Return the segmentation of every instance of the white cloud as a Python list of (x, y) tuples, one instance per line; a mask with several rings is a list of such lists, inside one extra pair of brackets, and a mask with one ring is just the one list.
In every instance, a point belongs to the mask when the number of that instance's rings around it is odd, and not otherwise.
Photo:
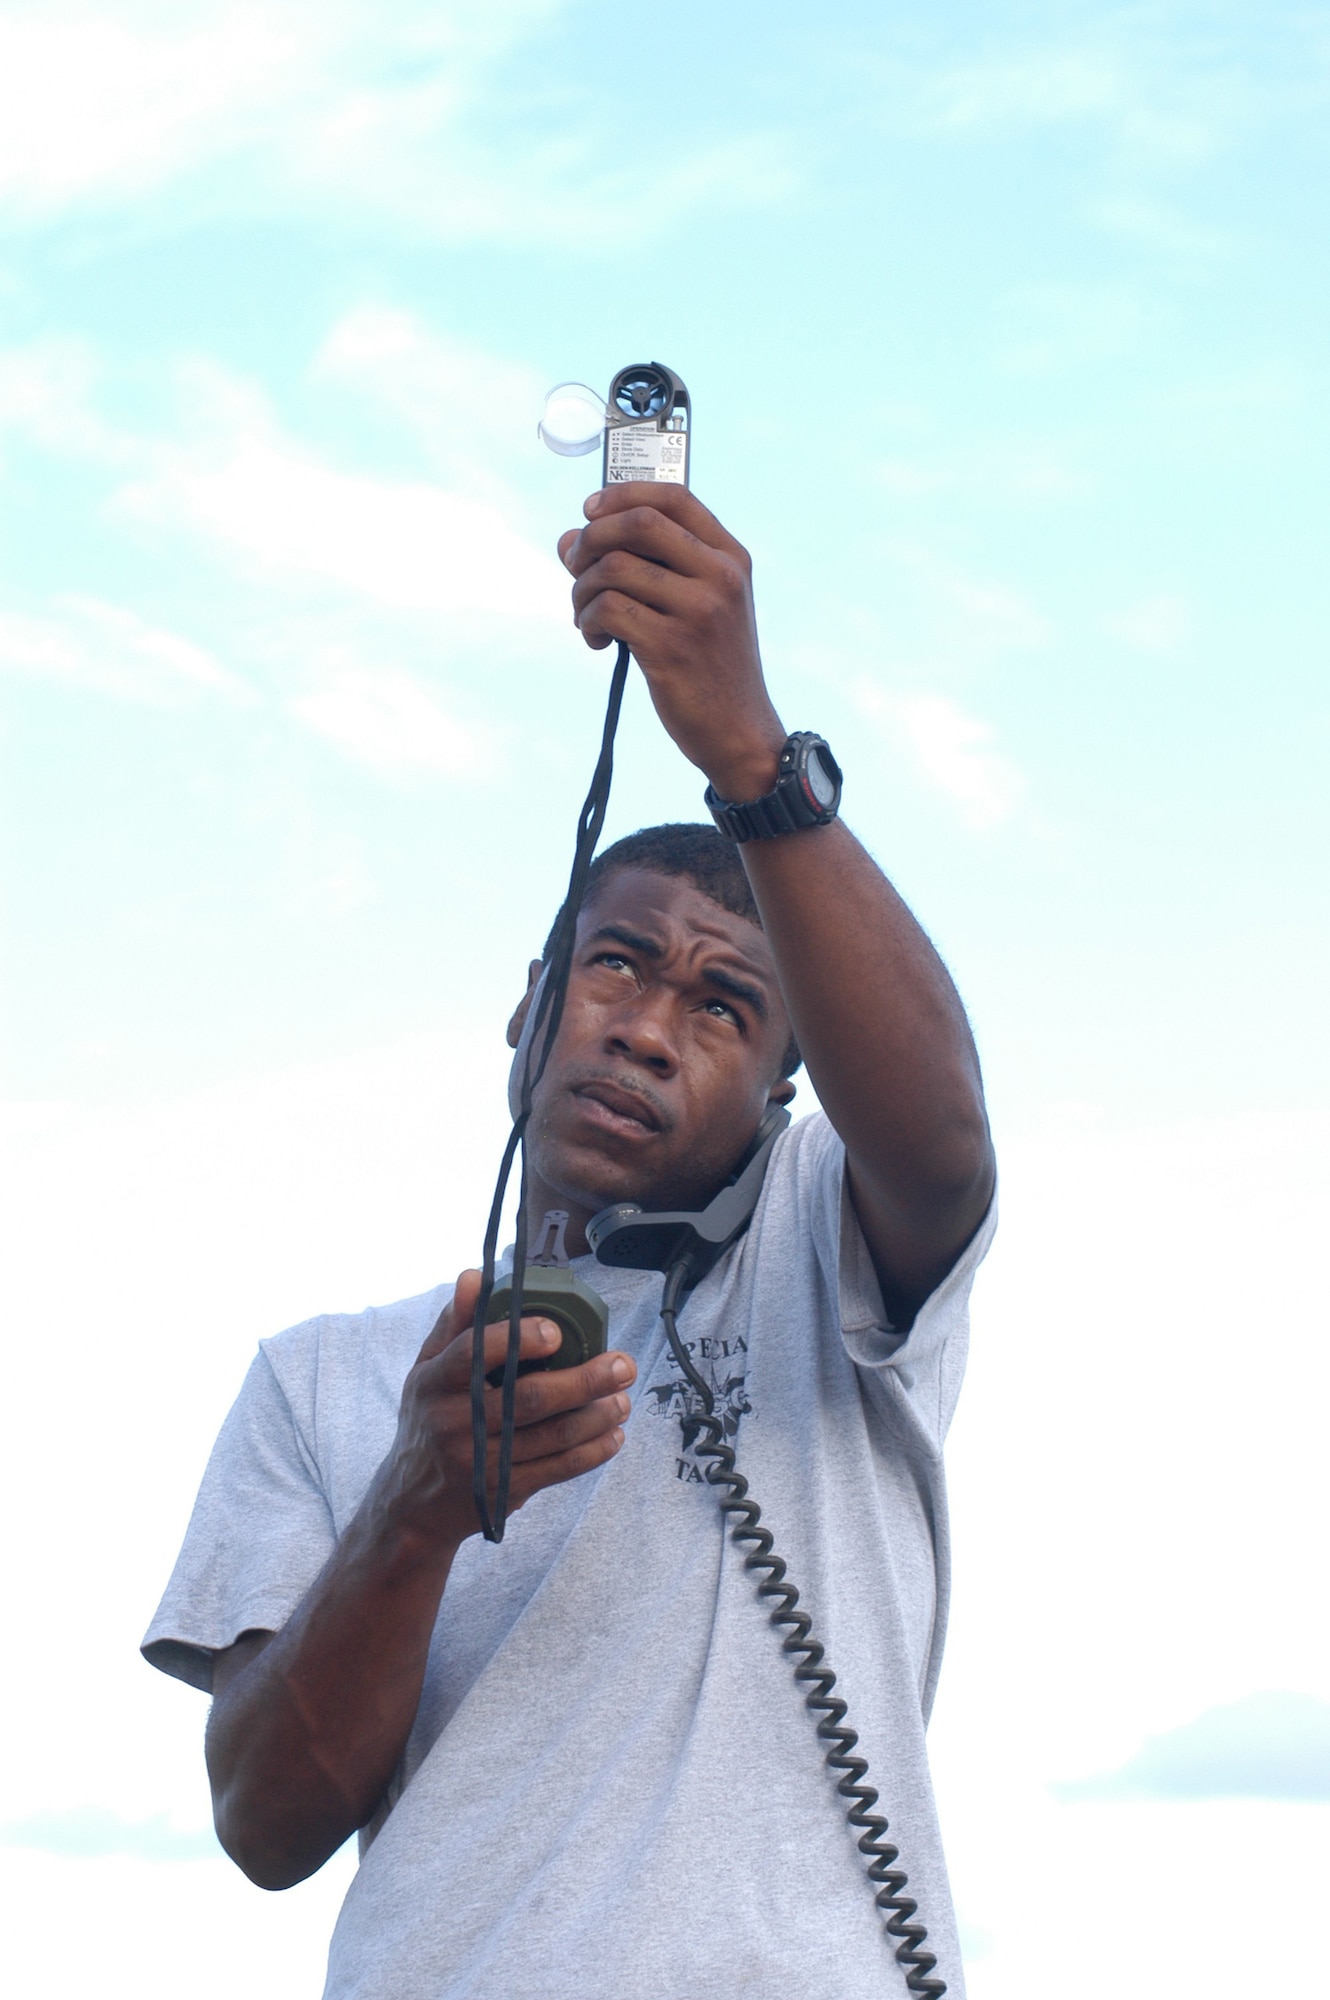
[[(43, 1426), (20, 1426), (0, 1466), (0, 1498), (12, 1519), (24, 1492), (44, 1491), (43, 1533), (15, 1548), (11, 1587), (25, 1602), (34, 1634), (83, 1633), (12, 1650), (7, 1710), (26, 1719), (6, 1740), (5, 1816), (63, 1853), (0, 1845), (7, 1982), (17, 1994), (157, 2000), (186, 1982), (198, 2000), (221, 2000), (241, 1989), (258, 2000), (319, 2000), (331, 1923), (354, 1870), (354, 1843), (305, 1884), (276, 1898), (254, 1889), (228, 1861), (169, 1862), (169, 1829), (205, 1829), (210, 1817), (202, 1750), (206, 1700), (147, 1668), (135, 1650), (176, 1552), (208, 1448), (260, 1336), (319, 1307), (349, 1307), (425, 1289), (477, 1257), (493, 1171), (506, 1131), (504, 1010), (479, 1021), (468, 978), (454, 978), (438, 993), (439, 1030), (399, 1045), (222, 1084), (190, 1098), (130, 1106), (6, 1106), (6, 1306), (28, 1337), (15, 1345), (8, 1385), (16, 1409), (49, 1403), (55, 1371), (78, 1385), (63, 1402), (62, 1451), (79, 1476), (53, 1482)], [(73, 1239), (99, 1301), (50, 1280)], [(76, 1617), (50, 1549), (85, 1550)], [(110, 1846), (120, 1824), (122, 1852), (78, 1860), (76, 1847)], [(526, 971), (521, 951), (512, 967), (515, 1002)], [(115, 1715), (114, 1728), (95, 1727), (92, 1713)]]
[(158, 528), (185, 528), (209, 541), (255, 576), (327, 583), (394, 611), (484, 615), (507, 623), (564, 620), (567, 578), (553, 555), (540, 552), (514, 528), (494, 500), (468, 497), (425, 480), (396, 480), (337, 467), (282, 432), (256, 391), (213, 367), (197, 365), (182, 376), (191, 404), (186, 436), (144, 446), (145, 474), (122, 487), (114, 502), (118, 512)]
[(460, 724), (441, 707), (432, 691), (422, 682), (399, 668), (381, 667), (372, 670), (347, 665), (333, 672), (325, 686), (289, 702), (289, 710), (303, 723), (382, 774), (435, 773), (459, 782), (473, 782), (485, 775), (489, 765), (488, 747), (481, 734)]
[(956, 806), (964, 823), (977, 831), (989, 831), (1009, 819), (1024, 790), (1024, 779), (1015, 765), (993, 745), (993, 728), (948, 696), (936, 694), (895, 695), (863, 680), (852, 689), (852, 698), (862, 714), (880, 724), (888, 740), (907, 749), (924, 779)]
[[(1275, 1885), (1282, 1964), (1293, 1992), (1316, 1993), (1324, 1958), (1324, 1873), (1330, 1862), (1330, 1809), (1323, 1804), (1181, 1799), (1058, 1804), (1049, 1781), (1123, 1766), (1145, 1739), (1260, 1688), (1298, 1688), (1330, 1700), (1321, 1576), (1326, 1493), (1323, 1417), (1330, 1379), (1315, 1253), (1328, 1197), (1329, 1130), (1324, 1115), (1214, 1117), (1170, 1125), (1135, 1122), (1125, 1099), (1091, 1116), (1058, 1113), (998, 1134), (1004, 1222), (978, 1287), (968, 1377), (948, 1449), (956, 1572), (951, 1638), (930, 1744), (953, 1883), (971, 1924), (991, 1933), (992, 1950), (970, 1985), (977, 2000), (1114, 2000), (1141, 1987), (1148, 1993), (1239, 2000), (1252, 1990), (1251, 1958), (1235, 1949), (1224, 1855), (1240, 1847), (1262, 1881)], [(1105, 1881), (1130, 1889), (1130, 1920), (1103, 1922)], [(1015, 1853), (1028, 1896), (1013, 1898), (993, 1855)], [(1040, 1949), (1031, 1955), (1022, 1925), (1031, 1900), (1040, 1912)]]
[[(1325, 1508), (1326, 1466), (1319, 1440), (1330, 1370), (1319, 1300), (1309, 1302), (1306, 1245), (1315, 1243), (1330, 1184), (1330, 1123), (1318, 1112), (1134, 1123), (1125, 1103), (1091, 1113), (1063, 1106), (998, 1136), (1005, 1214), (975, 1316), (979, 1332), (951, 1449), (960, 1569), (956, 1639), (976, 1670), (986, 1627), (1011, 1627), (1013, 1561), (1033, 1586), (1019, 1615), (1036, 1644), (986, 1696), (1013, 1719), (1013, 1735), (981, 1748), (987, 1710), (975, 1681), (963, 1753), (1026, 1767), (1035, 1784), (1123, 1766), (1147, 1737), (1262, 1688), (1291, 1687), (1330, 1698), (1322, 1601), (1305, 1589)], [(1258, 1618), (1233, 1591), (1238, 1576), (1257, 1578)]]
[[(249, 2000), (320, 2000), (329, 1935), (355, 1867), (352, 1845), (307, 1882), (276, 1897), (256, 1890), (228, 1860), (200, 1858), (164, 1871), (164, 1861), (122, 1853), (87, 1859), (11, 1850), (0, 1856), (6, 1912), (7, 1982), (20, 1994), (52, 2000), (94, 1993), (102, 2000), (161, 2000), (187, 1983), (192, 2000), (228, 2000), (242, 1989)], [(194, 1761), (202, 1766), (201, 1738), (206, 1705), (197, 1692), (182, 1690), (192, 1704), (188, 1724)], [(143, 1737), (163, 1731), (162, 1707), (172, 1701), (169, 1688), (138, 1723)], [(140, 1665), (143, 1678), (161, 1679)]]
[[(405, 428), (438, 477), (392, 477), (340, 465), (285, 430), (256, 386), (203, 361), (178, 368), (176, 421), (154, 432), (116, 429), (99, 414), (102, 367), (93, 349), (57, 343), (0, 352), (0, 422), (47, 451), (98, 464), (115, 478), (106, 507), (165, 553), (174, 537), (188, 536), (246, 585), (239, 645), (276, 675), (287, 715), (383, 775), (476, 773), (489, 768), (489, 736), (453, 714), (413, 667), (427, 647), (431, 660), (521, 659), (537, 635), (567, 629), (567, 572), (524, 533), (510, 472), (516, 452), (535, 453), (536, 378), (502, 359), (441, 339), (410, 314), (366, 306), (337, 322), (314, 362), (311, 382), (332, 384), (340, 400), (353, 388)], [(208, 690), (254, 699), (254, 691), (204, 648), (125, 609), (88, 597), (66, 596), (34, 613), (19, 607), (0, 609), (0, 667), (160, 705)], [(325, 884), (327, 900), (350, 907), (371, 892), (355, 861)]]
[(148, 623), (131, 610), (93, 598), (74, 595), (55, 600), (53, 616), (29, 616), (0, 613), (0, 670), (51, 679), (155, 706), (173, 706), (189, 696), (206, 690), (242, 700), (256, 698), (247, 683), (221, 665), (210, 652), (179, 634)]
[(189, 158), (236, 149), (257, 114), (289, 94), (280, 81), (283, 63), (296, 70), (297, 44), (275, 10), (182, 8), (175, 22), (151, 21), (145, 9), (59, 6), (9, 9), (0, 22), (0, 199), (20, 217), (52, 212), (79, 198), (104, 202), (140, 192), (168, 176)]
[(29, 438), (43, 448), (89, 458), (117, 459), (125, 453), (125, 439), (97, 415), (93, 399), (102, 374), (99, 356), (85, 341), (56, 336), (0, 352), (0, 437), (6, 431)]
[(399, 610), (501, 612), (508, 616), (553, 617), (558, 570), (513, 532), (495, 510), (422, 482), (395, 481), (336, 469), (287, 440), (253, 433), (232, 438), (222, 453), (169, 451), (153, 475), (122, 490), (118, 503), (125, 511), (157, 525), (184, 524), (242, 557), (257, 571), (323, 579)]
[[(939, 1801), (950, 1875), (969, 1938), (977, 1938), (984, 1955), (966, 1965), (968, 2000), (1147, 2000), (1250, 2000), (1268, 1956), (1289, 1993), (1308, 2000), (1324, 1991), (1324, 1879), (1330, 1862), (1330, 1814), (1324, 1806), (1265, 1802), (1117, 1802), (1071, 1806), (1030, 1798), (1018, 1769), (998, 1786), (972, 1774), (966, 1785), (944, 1791)], [(1009, 1710), (994, 1693), (985, 1708), (989, 1735), (1009, 1732)], [(986, 1667), (997, 1652), (1028, 1650), (1010, 1628), (994, 1639)], [(1009, 1566), (1009, 1590), (1020, 1590), (1024, 1573)], [(936, 1727), (929, 1733), (935, 1759)]]
[(442, 425), (448, 437), (469, 420), (487, 423), (489, 409), (514, 397), (529, 398), (542, 386), (533, 371), (434, 333), (416, 314), (381, 304), (367, 303), (344, 314), (329, 332), (314, 359), (312, 373), (346, 384), (358, 385), (407, 414), (420, 414), (428, 426)]
[(565, 107), (564, 129), (543, 130), (550, 107), (499, 132), (477, 110), (499, 101), (491, 74), (494, 64), (562, 10), (559, 0), (494, 0), (482, 10), (455, 0), (403, 0), (387, 12), (356, 0), (269, 0), (265, 6), (194, 0), (171, 6), (131, 0), (12, 2), (0, 18), (0, 206), (19, 222), (38, 225), (72, 209), (107, 212), (169, 196), (199, 213), (262, 216), (323, 212), (386, 222), (430, 238), (455, 240), (495, 234), (527, 242), (590, 240), (604, 226), (635, 220), (647, 195), (673, 209), (718, 199), (768, 204), (789, 178), (770, 142), (744, 136), (617, 174), (592, 171), (582, 127), (599, 114), (591, 99)]
[(339, 1), (271, 0), (264, 6), (193, 0), (169, 7), (124, 0), (96, 6), (44, 0), (42, 5), (8, 6), (0, 20), (0, 195), (19, 215), (50, 213), (81, 199), (102, 205), (144, 192), (192, 169), (258, 152), (285, 156), (288, 172), (309, 177), (338, 173), (394, 111), (407, 141), (455, 111), (477, 69), (550, 7), (545, 0), (499, 0), (481, 13), (458, 4), (400, 5), (390, 27), (375, 9)]
[(96, 405), (103, 369), (96, 353), (81, 343), (54, 341), (0, 351), (0, 425), (51, 452), (107, 464), (127, 474), (110, 502), (112, 512), (160, 530), (193, 532), (254, 577), (323, 583), (394, 612), (479, 615), (509, 629), (566, 620), (568, 578), (552, 552), (536, 548), (514, 524), (518, 501), (506, 473), (518, 449), (532, 454), (539, 397), (534, 375), (498, 358), (441, 340), (410, 315), (368, 307), (339, 321), (314, 362), (314, 379), (354, 385), (392, 411), (439, 460), (439, 480), (393, 478), (338, 466), (284, 430), (256, 386), (204, 360), (182, 365), (176, 375), (180, 415), (172, 432), (138, 434), (105, 421)]
[(370, 302), (347, 313), (334, 325), (314, 358), (310, 375), (316, 384), (332, 384), (340, 398), (352, 394), (388, 413), (454, 484), (481, 493), (508, 492), (507, 471), (519, 454), (531, 456), (538, 412), (549, 384), (529, 368), (438, 334), (413, 313)]

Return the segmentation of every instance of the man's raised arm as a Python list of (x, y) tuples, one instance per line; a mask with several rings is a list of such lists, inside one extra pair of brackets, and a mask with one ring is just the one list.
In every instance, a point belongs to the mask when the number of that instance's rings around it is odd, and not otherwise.
[[(977, 1057), (963, 1007), (944, 966), (900, 897), (846, 826), (835, 822), (770, 839), (749, 840), (741, 849), (798, 1042), (823, 1105), (847, 1148), (851, 1194), (894, 1320), (905, 1324), (968, 1243), (992, 1198), (994, 1167)], [(578, 627), (593, 648), (625, 639), (640, 664), (659, 717), (676, 744), (725, 800), (752, 801), (772, 789), (786, 735), (761, 675), (748, 555), (691, 493), (680, 487), (638, 485), (609, 487), (586, 502), (587, 526), (560, 537), (560, 554), (576, 579), (572, 601)]]

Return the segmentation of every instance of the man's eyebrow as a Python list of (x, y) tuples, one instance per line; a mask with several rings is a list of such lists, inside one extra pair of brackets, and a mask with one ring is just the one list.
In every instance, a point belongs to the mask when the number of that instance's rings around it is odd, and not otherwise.
[(647, 958), (658, 960), (664, 956), (664, 947), (660, 942), (634, 932), (619, 924), (607, 923), (597, 928), (588, 938), (587, 944), (603, 941), (617, 942)]
[[(704, 983), (748, 1005), (759, 1020), (764, 1022), (770, 1017), (767, 997), (763, 989), (717, 967), (706, 967), (701, 974)], [(586, 939), (586, 946), (604, 942), (617, 943), (652, 961), (658, 961), (665, 956), (665, 948), (660, 941), (636, 932), (621, 924), (610, 922), (598, 926)]]
[(749, 984), (724, 971), (708, 967), (702, 975), (705, 982), (732, 997), (745, 1002), (763, 1023), (768, 1019), (768, 1006), (766, 996), (760, 987)]

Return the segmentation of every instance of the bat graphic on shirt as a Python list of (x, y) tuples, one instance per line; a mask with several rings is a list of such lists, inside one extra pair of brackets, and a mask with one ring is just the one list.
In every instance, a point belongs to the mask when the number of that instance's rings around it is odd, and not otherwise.
[[(701, 1400), (693, 1386), (680, 1377), (648, 1386), (644, 1393), (651, 1399), (650, 1412), (654, 1416), (678, 1418), (682, 1424), (684, 1450), (690, 1448), (698, 1433), (699, 1421), (704, 1413)], [(752, 1406), (747, 1394), (744, 1375), (738, 1374), (713, 1383), (716, 1405), (714, 1414), (721, 1420), (727, 1438), (736, 1435), (741, 1417), (751, 1412)]]

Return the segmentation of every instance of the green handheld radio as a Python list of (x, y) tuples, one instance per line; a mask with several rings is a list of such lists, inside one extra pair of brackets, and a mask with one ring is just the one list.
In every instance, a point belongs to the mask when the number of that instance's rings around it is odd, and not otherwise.
[[(610, 1310), (602, 1297), (572, 1270), (566, 1247), (567, 1211), (547, 1211), (533, 1253), (527, 1257), (521, 1289), (523, 1317), (546, 1317), (554, 1322), (562, 1335), (559, 1349), (547, 1358), (519, 1362), (517, 1374), (577, 1366), (606, 1352)], [(510, 1277), (494, 1287), (489, 1304), (489, 1323), (506, 1321), (510, 1316), (513, 1286)], [(504, 1368), (499, 1364), (486, 1378), (492, 1387), (502, 1387)]]

